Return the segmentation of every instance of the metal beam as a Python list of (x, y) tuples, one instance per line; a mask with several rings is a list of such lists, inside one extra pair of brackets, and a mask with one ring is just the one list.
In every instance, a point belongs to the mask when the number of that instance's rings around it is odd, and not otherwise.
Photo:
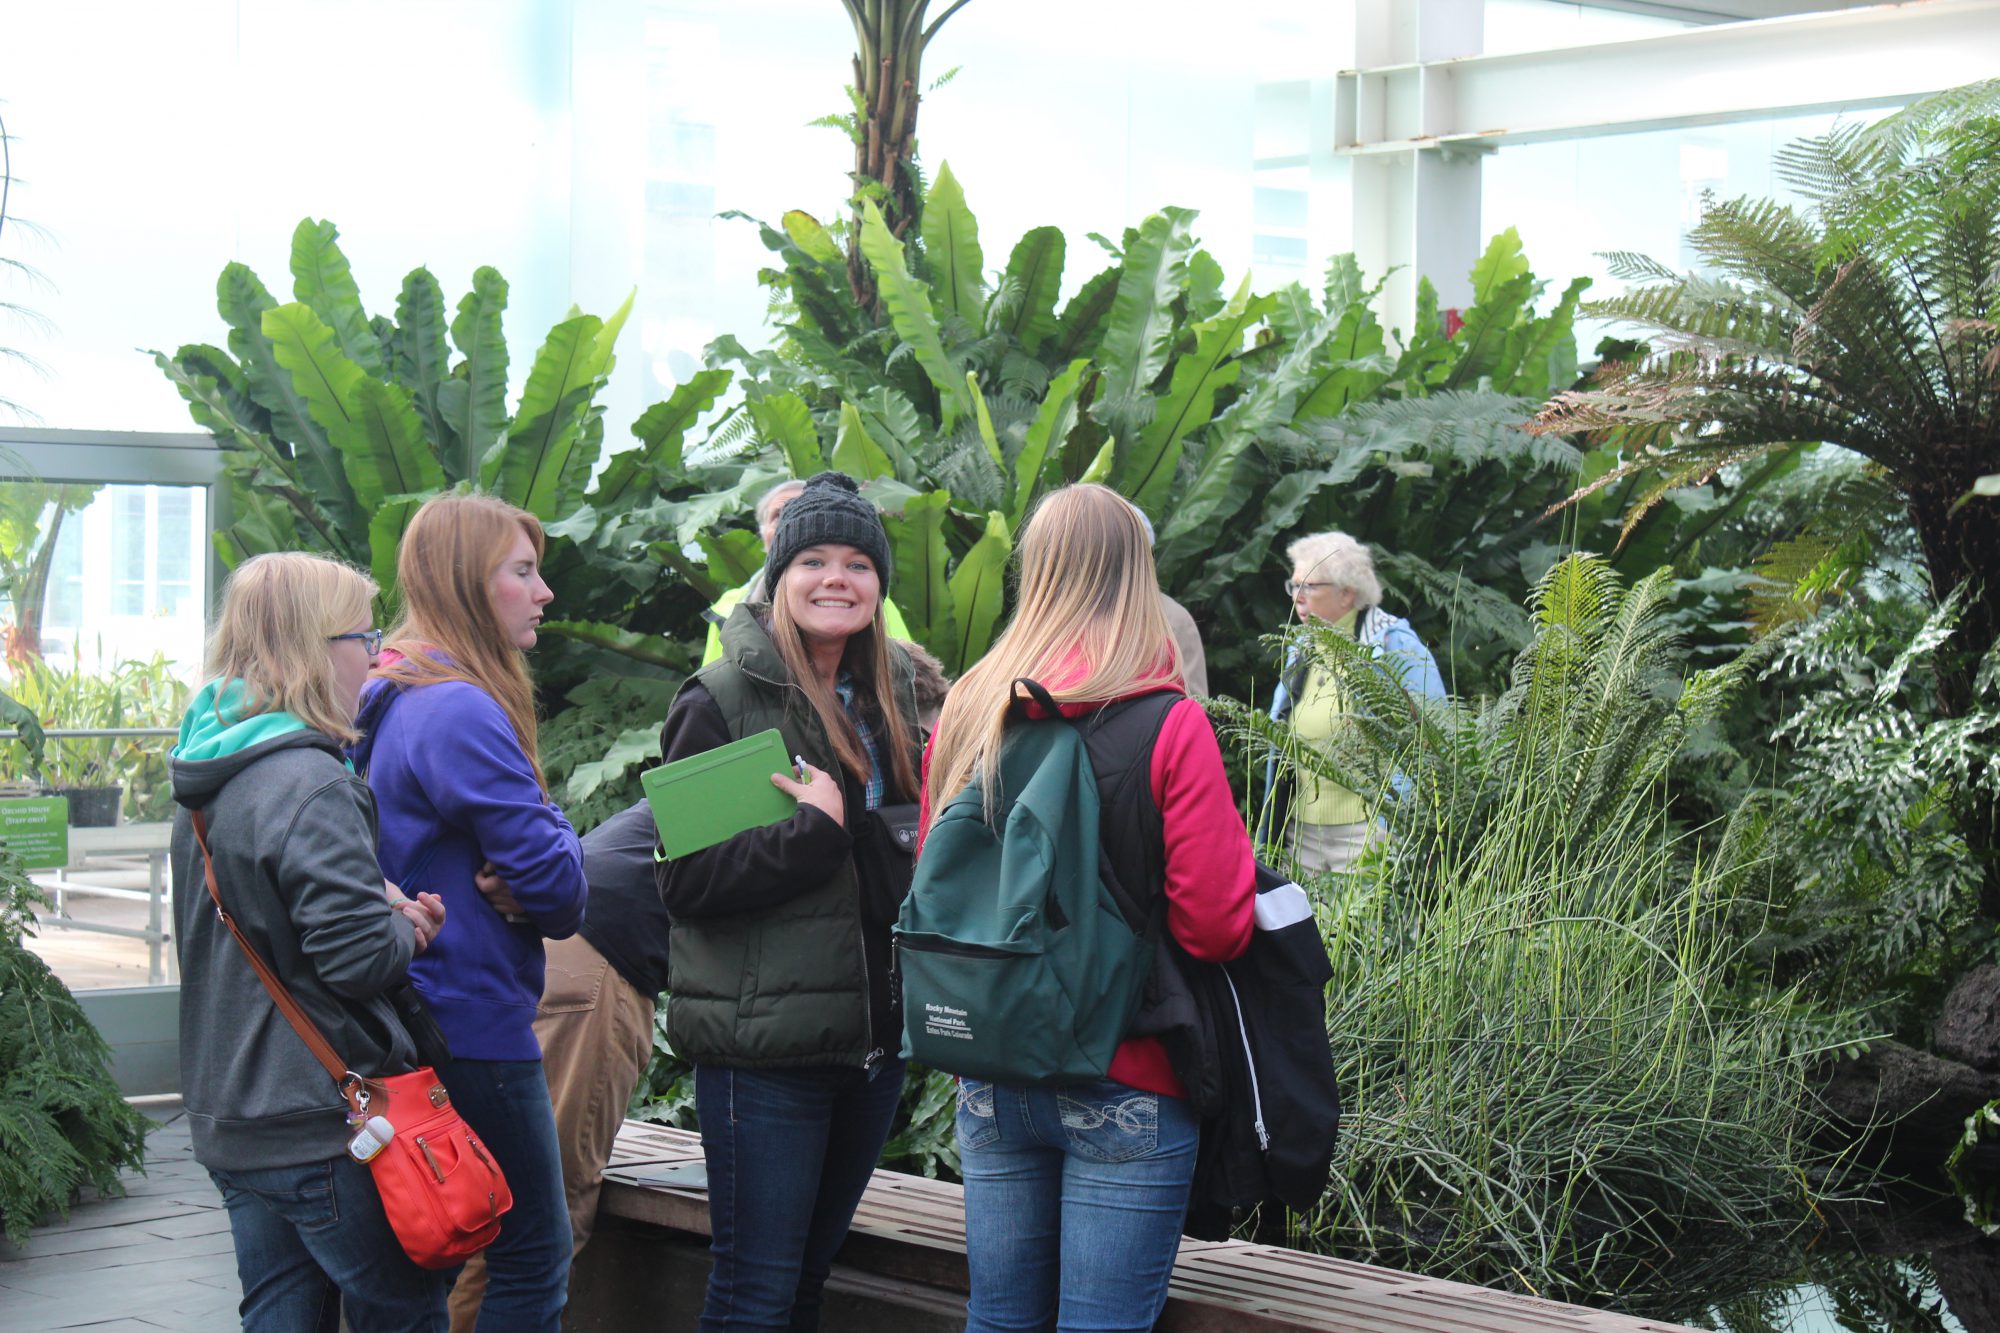
[(2000, 0), (1913, 0), (1903, 3), (1708, 27), (1625, 41), (1545, 51), (1382, 65), (1339, 73), (1335, 99), (1335, 152), (1357, 156), (1441, 148), (1471, 150), (1500, 145), (1769, 118), (1837, 109), (1895, 105), (1956, 85), (2000, 75)]

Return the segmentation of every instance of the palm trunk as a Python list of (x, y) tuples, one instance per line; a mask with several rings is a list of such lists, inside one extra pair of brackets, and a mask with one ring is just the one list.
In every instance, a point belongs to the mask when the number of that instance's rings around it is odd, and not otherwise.
[(60, 530), (67, 512), (59, 499), (54, 506), (47, 530), (20, 583), (14, 590), (16, 623), (6, 643), (6, 658), (10, 665), (17, 667), (41, 659), (42, 623), (47, 587)]
[(921, 202), (910, 166), (915, 150), (922, 58), (929, 41), (948, 18), (970, 0), (956, 0), (926, 28), (923, 18), (931, 0), (843, 0), (855, 30), (858, 51), (854, 58), (855, 87), (862, 101), (855, 146), (853, 225), (848, 236), (847, 265), (853, 299), (864, 310), (875, 311), (878, 296), (872, 275), (859, 250), (860, 199), (874, 196), (891, 232), (902, 240), (919, 217)]

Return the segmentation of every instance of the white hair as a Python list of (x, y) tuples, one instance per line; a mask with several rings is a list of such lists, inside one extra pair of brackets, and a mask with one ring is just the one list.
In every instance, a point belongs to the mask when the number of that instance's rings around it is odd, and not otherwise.
[(1301, 537), (1290, 544), (1286, 551), (1295, 572), (1303, 572), (1308, 579), (1322, 579), (1336, 587), (1354, 591), (1357, 607), (1372, 607), (1381, 604), (1382, 590), (1368, 548), (1349, 535), (1339, 532), (1321, 532)]
[(760, 498), (755, 508), (756, 521), (760, 530), (770, 524), (772, 512), (781, 500), (803, 491), (806, 482), (795, 478), (789, 478), (771, 486)]

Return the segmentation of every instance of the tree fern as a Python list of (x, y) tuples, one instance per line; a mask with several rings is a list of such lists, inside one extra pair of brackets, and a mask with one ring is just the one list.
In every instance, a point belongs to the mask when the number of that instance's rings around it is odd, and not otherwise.
[(25, 1244), (32, 1228), (50, 1211), (66, 1216), (76, 1192), (86, 1185), (105, 1193), (122, 1193), (118, 1175), (125, 1169), (143, 1169), (145, 1118), (122, 1099), (108, 1073), (110, 1051), (69, 992), (39, 957), (22, 946), (22, 932), (32, 930), (32, 911), (41, 897), (15, 854), (0, 845), (0, 1222), (10, 1243)]

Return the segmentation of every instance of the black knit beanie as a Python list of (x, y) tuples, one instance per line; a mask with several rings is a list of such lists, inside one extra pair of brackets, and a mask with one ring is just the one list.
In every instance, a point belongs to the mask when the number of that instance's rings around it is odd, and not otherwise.
[(803, 491), (783, 505), (766, 561), (766, 590), (774, 592), (787, 566), (804, 549), (819, 544), (841, 544), (855, 548), (873, 559), (885, 595), (892, 575), (888, 537), (875, 507), (858, 494), (857, 482), (843, 472), (826, 471), (809, 478)]

